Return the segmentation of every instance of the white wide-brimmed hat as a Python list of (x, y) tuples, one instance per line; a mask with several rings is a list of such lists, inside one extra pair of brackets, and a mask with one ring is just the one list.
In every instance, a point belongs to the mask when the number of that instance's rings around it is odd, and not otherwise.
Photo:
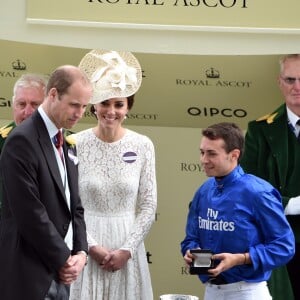
[(136, 93), (140, 87), (142, 80), (142, 69), (137, 59), (131, 52), (119, 51), (114, 51), (100, 50), (96, 49), (89, 52), (83, 57), (79, 65), (80, 69), (85, 72), (92, 83), (93, 87), (93, 96), (90, 101), (91, 104), (99, 103), (112, 98), (128, 97)]

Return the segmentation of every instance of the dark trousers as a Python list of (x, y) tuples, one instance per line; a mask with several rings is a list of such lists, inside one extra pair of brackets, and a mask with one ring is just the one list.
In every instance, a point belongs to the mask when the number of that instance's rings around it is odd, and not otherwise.
[(295, 300), (300, 299), (300, 286), (299, 282), (300, 264), (300, 244), (296, 242), (295, 247), (295, 254), (293, 258), (289, 261), (287, 265), (287, 269), (289, 274), (290, 282), (291, 282)]
[(69, 285), (65, 285), (54, 280), (52, 280), (50, 287), (44, 300), (69, 300), (70, 288), (70, 286)]

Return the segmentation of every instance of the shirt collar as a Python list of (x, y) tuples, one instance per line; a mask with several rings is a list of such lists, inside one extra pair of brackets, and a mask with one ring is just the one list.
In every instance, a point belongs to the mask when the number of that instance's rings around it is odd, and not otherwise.
[(293, 127), (294, 128), (296, 128), (296, 125), (298, 124), (296, 124), (299, 118), (296, 114), (295, 114), (286, 106), (287, 113), (288, 119), (290, 123)]
[(61, 130), (59, 129), (58, 129), (48, 116), (42, 107), (43, 106), (39, 106), (38, 109), (39, 112), (45, 124), (49, 135), (51, 139), (56, 135), (58, 130)]

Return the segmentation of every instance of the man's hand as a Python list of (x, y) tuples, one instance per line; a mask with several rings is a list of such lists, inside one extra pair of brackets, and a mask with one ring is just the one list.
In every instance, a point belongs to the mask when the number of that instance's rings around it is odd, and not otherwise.
[(84, 267), (86, 263), (86, 256), (84, 253), (80, 253), (69, 257), (64, 266), (60, 269), (59, 274), (59, 278), (62, 283), (68, 285), (75, 281)]
[(190, 267), (191, 262), (192, 264), (193, 259), (195, 259), (194, 255), (190, 253), (190, 250), (187, 250), (183, 258), (187, 266)]
[(244, 264), (245, 260), (245, 254), (239, 253), (235, 254), (229, 253), (222, 253), (218, 254), (214, 254), (212, 257), (213, 260), (219, 260), (220, 262), (217, 266), (216, 268), (210, 269), (207, 271), (214, 277), (215, 277), (225, 271), (235, 266)]

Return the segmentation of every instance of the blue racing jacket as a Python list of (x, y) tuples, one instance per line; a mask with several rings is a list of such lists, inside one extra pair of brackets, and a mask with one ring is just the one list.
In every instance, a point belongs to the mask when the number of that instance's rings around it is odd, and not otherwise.
[[(181, 251), (184, 256), (187, 250), (196, 248), (209, 249), (214, 253), (242, 253), (249, 252), (253, 264), (236, 266), (222, 273), (223, 276), (228, 283), (232, 283), (240, 281), (257, 282), (268, 280), (272, 269), (285, 264), (294, 256), (295, 246), (294, 236), (284, 214), (280, 193), (274, 187), (264, 180), (249, 174), (245, 174), (241, 167), (237, 166), (233, 171), (222, 179), (210, 178), (197, 190), (189, 210), (186, 228), (186, 237), (181, 243)], [(204, 283), (209, 279), (208, 275), (199, 275), (200, 280)]]

